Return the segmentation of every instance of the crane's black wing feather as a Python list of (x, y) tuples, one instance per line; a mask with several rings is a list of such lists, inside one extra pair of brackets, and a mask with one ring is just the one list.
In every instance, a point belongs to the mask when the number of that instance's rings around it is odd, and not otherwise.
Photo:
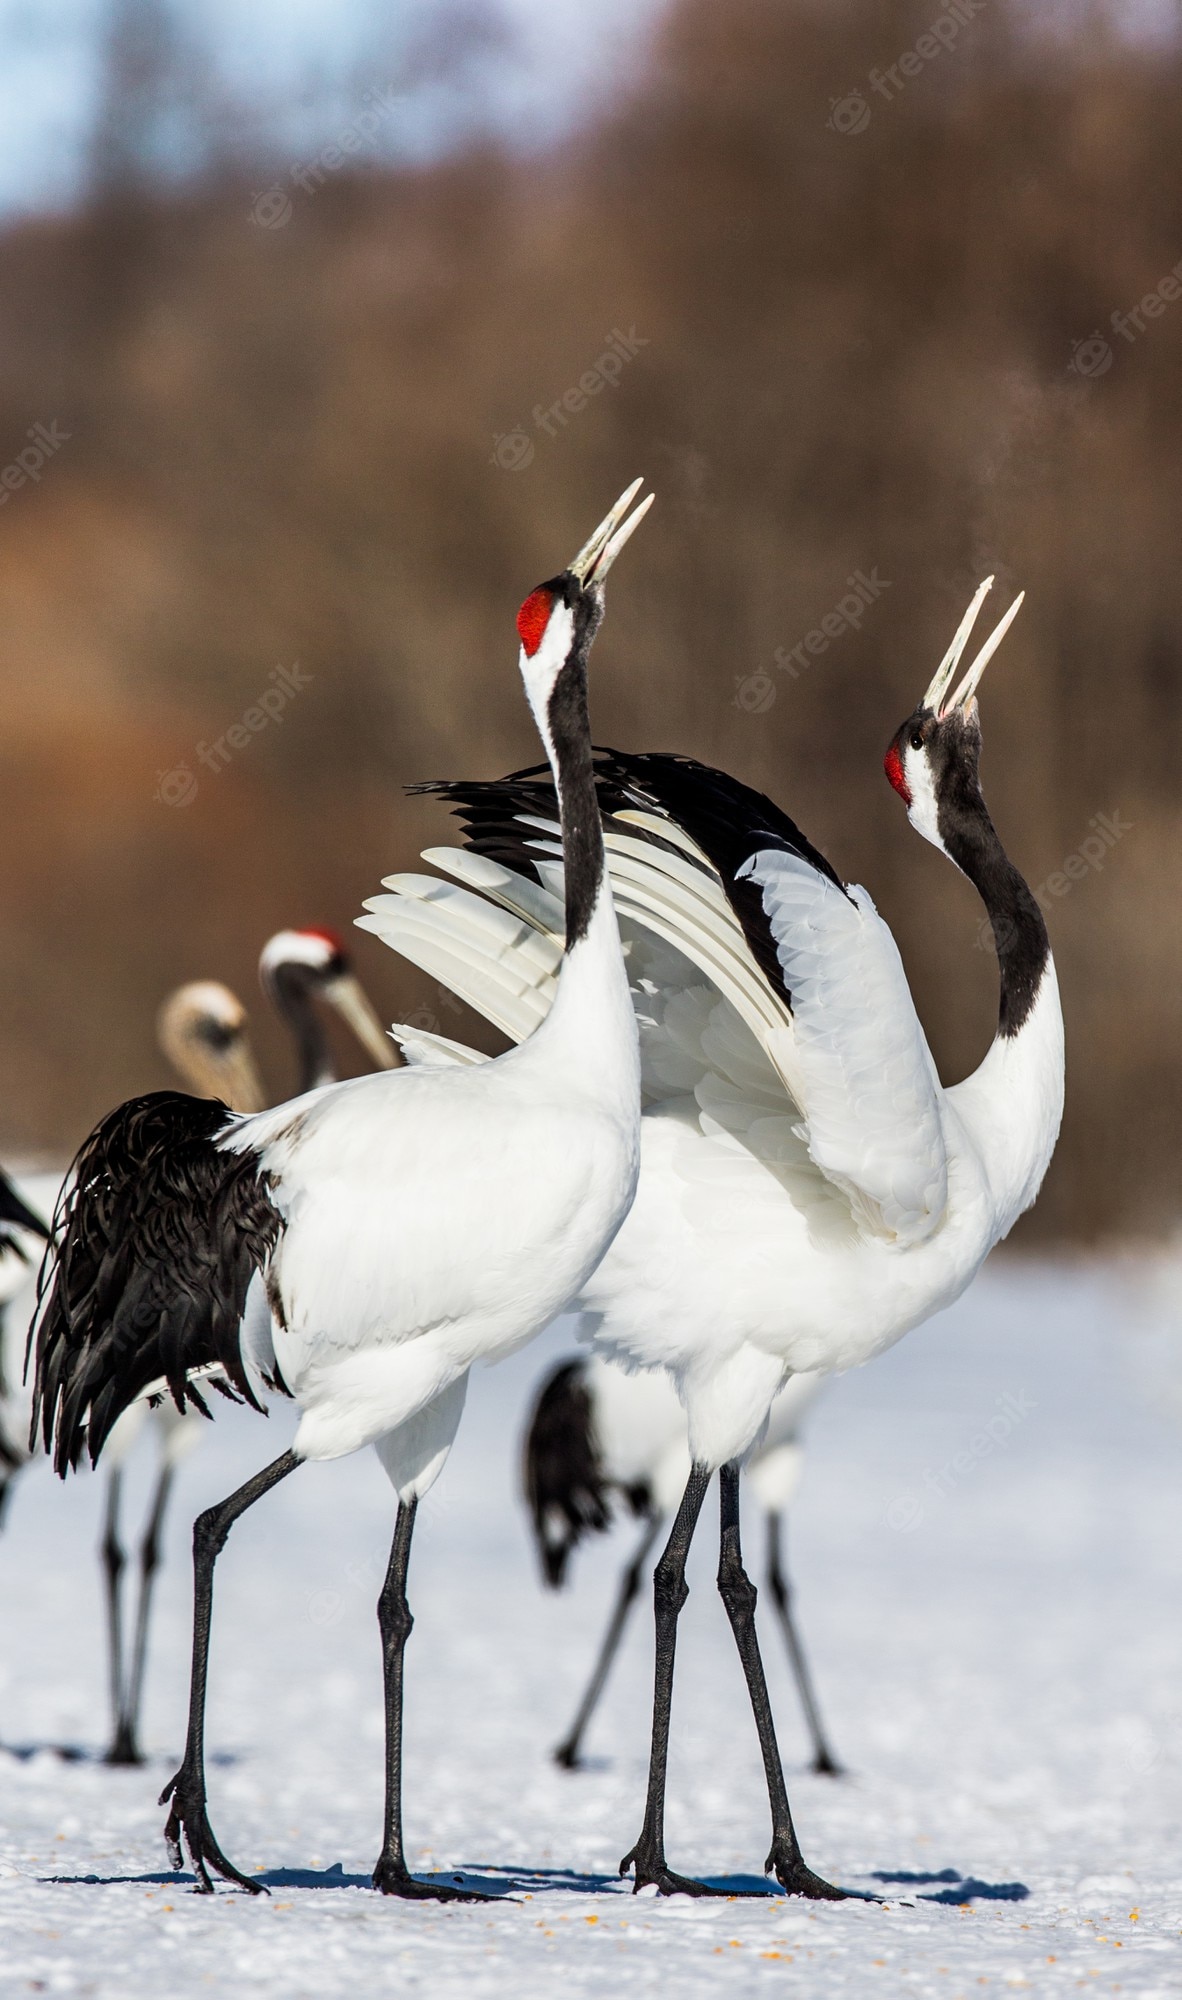
[(93, 1464), (119, 1415), (154, 1382), (165, 1382), (179, 1410), (191, 1404), (210, 1414), (190, 1375), (197, 1370), (220, 1369), (212, 1384), (261, 1408), (242, 1363), (238, 1333), (251, 1280), (266, 1262), (283, 1226), (255, 1152), (224, 1152), (214, 1143), (233, 1117), (224, 1104), (163, 1090), (130, 1100), (103, 1119), (81, 1148), (59, 1202), (40, 1287), (41, 1309), (35, 1324), (36, 1352), (33, 1436), (39, 1428), (60, 1475), (77, 1464), (85, 1447)]
[[(600, 806), (606, 822), (631, 809), (670, 820), (690, 836), (715, 869), (754, 959), (776, 994), (792, 1006), (760, 888), (739, 872), (753, 855), (771, 848), (796, 854), (840, 889), (844, 886), (827, 860), (774, 801), (722, 771), (673, 753), (632, 753), (598, 747), (595, 753), (595, 775)], [(524, 818), (557, 818), (556, 794), (547, 766), (534, 766), (497, 781), (442, 781), (411, 788), (449, 799), (461, 819), (468, 847), (534, 879), (539, 879), (532, 843), (539, 837)], [(629, 821), (620, 830), (687, 858), (681, 846)]]

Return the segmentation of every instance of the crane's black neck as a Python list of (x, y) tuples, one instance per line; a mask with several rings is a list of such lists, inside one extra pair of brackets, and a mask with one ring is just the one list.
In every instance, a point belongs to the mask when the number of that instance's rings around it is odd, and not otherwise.
[(336, 1073), (325, 1029), (314, 1002), (314, 994), (321, 975), (315, 969), (296, 963), (285, 963), (277, 966), (271, 974), (276, 1007), (290, 1028), (296, 1044), (299, 1072), (297, 1095), (336, 1080)]
[(601, 612), (594, 604), (585, 620), (576, 612), (576, 637), (571, 651), (553, 686), (546, 713), (553, 752), (559, 800), (565, 893), (566, 952), (586, 936), (603, 885), (604, 871), (603, 833), (596, 790), (587, 699), (587, 658)]
[(1010, 1039), (1019, 1033), (1031, 1013), (1051, 951), (1043, 914), (1022, 875), (1006, 855), (984, 802), (974, 773), (965, 771), (957, 781), (945, 785), (939, 793), (938, 829), (946, 851), (977, 889), (986, 910), (999, 963), (1000, 988), (998, 1034)]

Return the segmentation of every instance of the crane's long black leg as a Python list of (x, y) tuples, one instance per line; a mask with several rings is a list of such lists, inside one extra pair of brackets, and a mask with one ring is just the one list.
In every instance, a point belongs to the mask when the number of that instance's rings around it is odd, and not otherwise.
[(645, 1815), (639, 1840), (620, 1863), (620, 1874), (634, 1867), (634, 1892), (651, 1883), (663, 1894), (707, 1895), (713, 1893), (706, 1885), (669, 1871), (664, 1850), (664, 1809), (677, 1621), (688, 1594), (685, 1576), (686, 1559), (711, 1475), (704, 1465), (694, 1464), (668, 1541), (654, 1572), (656, 1654), (651, 1753)]
[(720, 1469), (720, 1552), (718, 1586), (732, 1626), (745, 1675), (763, 1757), (773, 1824), (772, 1844), (765, 1867), (788, 1892), (816, 1899), (842, 1900), (844, 1893), (819, 1877), (804, 1863), (794, 1830), (755, 1627), (756, 1590), (744, 1569), (741, 1552), (739, 1508), (739, 1466), (734, 1460)]
[(123, 1727), (125, 1707), (122, 1634), (122, 1581), (126, 1557), (118, 1535), (122, 1472), (117, 1466), (108, 1475), (103, 1539), (101, 1549), (106, 1585), (109, 1674), (112, 1723), (112, 1736), (104, 1761), (112, 1765), (133, 1765), (141, 1761), (132, 1744), (128, 1742)]
[(653, 1546), (661, 1526), (661, 1515), (655, 1515), (647, 1522), (639, 1546), (623, 1572), (617, 1598), (594, 1670), (571, 1727), (566, 1736), (553, 1753), (555, 1761), (567, 1770), (579, 1768), (581, 1741), (602, 1693)]
[(399, 1505), (387, 1574), (377, 1606), (383, 1653), (386, 1737), (385, 1812), (383, 1847), (373, 1874), (373, 1886), (381, 1892), (409, 1899), (446, 1901), (488, 1901), (476, 1892), (413, 1877), (405, 1861), (401, 1807), (402, 1777), (402, 1737), (405, 1647), (414, 1623), (407, 1598), (406, 1579), (418, 1501), (413, 1497)]
[(145, 1672), (150, 1610), (156, 1572), (159, 1566), (161, 1531), (173, 1480), (173, 1467), (166, 1461), (160, 1469), (152, 1505), (140, 1549), (140, 1581), (132, 1659), (132, 1670), (119, 1723), (119, 1740), (128, 1754), (116, 1761), (144, 1762), (139, 1745), (139, 1723)]
[(775, 1510), (769, 1510), (767, 1518), (768, 1584), (783, 1633), (813, 1748), (812, 1770), (819, 1774), (841, 1776), (842, 1769), (829, 1748), (805, 1655), (793, 1613), (791, 1584), (782, 1562), (781, 1517)]
[(198, 1878), (197, 1887), (201, 1893), (213, 1893), (207, 1863), (225, 1877), (253, 1893), (262, 1893), (262, 1885), (244, 1876), (226, 1859), (212, 1833), (207, 1816), (204, 1765), (204, 1717), (211, 1619), (214, 1565), (235, 1520), (303, 1461), (289, 1449), (220, 1504), (199, 1515), (194, 1524), (194, 1624), (189, 1716), (183, 1764), (161, 1794), (159, 1804), (172, 1803), (164, 1835), (175, 1868), (183, 1866), (181, 1840), (182, 1832)]

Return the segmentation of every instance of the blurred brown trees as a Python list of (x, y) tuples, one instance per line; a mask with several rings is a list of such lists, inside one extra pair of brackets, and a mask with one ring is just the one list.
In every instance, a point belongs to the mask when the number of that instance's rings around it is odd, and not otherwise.
[[(1045, 898), (1069, 1017), (1069, 1118), (1044, 1199), (1025, 1230), (1075, 1239), (1169, 1227), (1179, 1207), (1182, 1094), (1180, 570), (1182, 291), (1163, 283), (1182, 258), (1182, 58), (1121, 45), (1097, 13), (1084, 38), (1038, 42), (998, 0), (933, 39), (933, 8), (891, 0), (818, 8), (778, 0), (682, 0), (625, 104), (559, 156), (516, 162), (486, 150), (426, 171), (374, 174), (343, 163), (163, 199), (138, 185), (106, 192), (83, 216), (12, 230), (0, 243), (0, 464), (16, 461), (31, 427), (56, 420), (70, 439), (0, 510), (0, 1145), (63, 1153), (118, 1096), (163, 1080), (150, 1035), (157, 1000), (176, 979), (209, 973), (253, 993), (256, 948), (280, 922), (348, 922), (385, 874), (445, 831), (438, 807), (400, 797), (404, 780), (532, 762), (537, 750), (515, 677), (512, 614), (525, 590), (564, 561), (627, 478), (644, 471), (660, 501), (620, 571), (594, 665), (594, 722), (601, 741), (693, 751), (776, 793), (846, 875), (866, 882), (897, 932), (942, 1071), (958, 1075), (982, 1054), (993, 1025), (996, 978), (971, 890), (913, 835), (878, 769), (883, 744), (919, 695), (980, 575), (997, 572), (996, 616), (1019, 586), (1029, 601), (983, 687), (987, 790), (1006, 845)], [(386, 1015), (447, 1015), (428, 984), (358, 933), (356, 953)], [(309, 684), (219, 769), (198, 760), (295, 661)], [(861, 573), (890, 585), (822, 652), (792, 655)], [(282, 1045), (259, 1019), (277, 1090), (291, 1083)], [(1094, 866), (1094, 818), (1127, 828)]]

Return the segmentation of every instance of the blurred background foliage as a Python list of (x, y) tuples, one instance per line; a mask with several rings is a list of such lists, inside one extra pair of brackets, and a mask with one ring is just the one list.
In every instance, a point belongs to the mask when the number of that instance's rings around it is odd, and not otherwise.
[[(40, 475), (0, 508), (0, 1146), (10, 1159), (66, 1155), (105, 1107), (167, 1080), (152, 1040), (157, 1003), (183, 977), (223, 977), (248, 996), (276, 1095), (292, 1087), (290, 1057), (256, 995), (254, 963), (268, 930), (301, 921), (348, 928), (364, 897), (448, 828), (439, 805), (401, 795), (414, 778), (500, 772), (538, 756), (515, 668), (514, 610), (529, 586), (562, 565), (628, 479), (644, 472), (659, 504), (618, 571), (593, 665), (593, 721), (599, 741), (694, 753), (773, 793), (848, 877), (865, 882), (896, 932), (939, 1066), (949, 1081), (979, 1061), (994, 1026), (997, 977), (972, 890), (912, 832), (880, 772), (884, 744), (921, 693), (979, 577), (997, 572), (996, 616), (1020, 586), (1028, 603), (982, 687), (986, 789), (1004, 842), (1033, 885), (1068, 881), (1047, 903), (1070, 1035), (1064, 1137), (1027, 1239), (1162, 1233), (1177, 1215), (1182, 1132), (1182, 862), (1180, 598), (1182, 298), (1122, 335), (1113, 325), (1182, 260), (1182, 58), (1175, 40), (1131, 41), (1101, 5), (1063, 25), (990, 0), (883, 95), (870, 84), (931, 30), (936, 0), (673, 0), (594, 111), (539, 149), (479, 136), (412, 164), (351, 142), (367, 108), (396, 124), (421, 87), (465, 89), (474, 55), (496, 39), (490, 16), (443, 14), (395, 77), (376, 62), (351, 82), (335, 155), (278, 156), (220, 101), (215, 80), (158, 7), (122, 0), (111, 15), (85, 195), (68, 209), (11, 221), (0, 236), (0, 463), (12, 463), (38, 421), (69, 434)], [(470, 1030), (421, 976), (357, 932), (354, 953), (383, 1015)], [(309, 683), (221, 769), (197, 760), (295, 662)], [(886, 581), (861, 624), (784, 666), (860, 572)], [(541, 421), (596, 364), (616, 329), (637, 344), (614, 384)], [(1102, 813), (1127, 830), (1078, 879), (1062, 874)], [(161, 126), (183, 133), (184, 174), (159, 173)]]

